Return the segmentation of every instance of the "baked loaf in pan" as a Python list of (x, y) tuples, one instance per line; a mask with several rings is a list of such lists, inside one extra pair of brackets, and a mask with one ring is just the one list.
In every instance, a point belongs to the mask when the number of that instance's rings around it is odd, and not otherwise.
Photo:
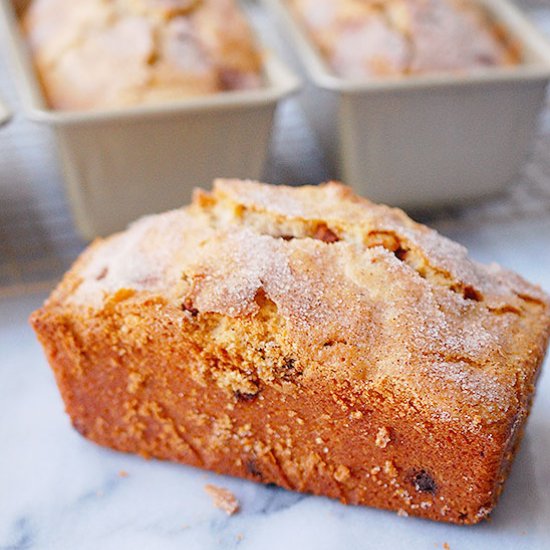
[(261, 85), (261, 58), (250, 28), (235, 0), (33, 0), (22, 16), (22, 26), (28, 40), (46, 97), (52, 108), (70, 110), (121, 107), (131, 105), (157, 103), (229, 90), (257, 88)]
[(518, 49), (506, 35), (473, 0), (287, 0), (292, 10), (336, 73), (345, 78), (367, 78), (443, 72), (471, 72), (493, 66), (503, 66), (515, 64), (519, 61)]
[(220, 180), (211, 193), (197, 191), (190, 207), (142, 219), (125, 232), (92, 244), (41, 308), (30, 319), (45, 349), (75, 429), (94, 442), (123, 451), (170, 460), (291, 489), (454, 523), (476, 523), (489, 514), (495, 505), (521, 438), (550, 331), (549, 298), (538, 288), (496, 265), (485, 266), (468, 259), (465, 248), (412, 221), (400, 210), (374, 205), (337, 183), (297, 188), (272, 186), (251, 182)]

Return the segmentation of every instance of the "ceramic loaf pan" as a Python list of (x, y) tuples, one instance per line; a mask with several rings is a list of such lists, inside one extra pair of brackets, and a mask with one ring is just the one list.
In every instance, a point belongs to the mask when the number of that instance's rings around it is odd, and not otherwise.
[(438, 74), (356, 82), (341, 78), (332, 73), (300, 25), (282, 0), (262, 0), (289, 34), (297, 59), (310, 81), (301, 95), (301, 102), (308, 118), (319, 139), (333, 177), (343, 179), (372, 200), (410, 208), (436, 206), (470, 200), (499, 191), (517, 175), (536, 132), (537, 118), (543, 104), (547, 84), (550, 77), (550, 47), (524, 15), (507, 0), (484, 0), (480, 2), (502, 27), (521, 46), (523, 62), (514, 68), (492, 68), (469, 75)]
[(264, 59), (265, 86), (257, 90), (227, 92), (170, 103), (105, 111), (67, 112), (51, 110), (47, 107), (35, 74), (25, 40), (19, 29), (16, 10), (25, 3), (4, 1), (0, 5), (0, 35), (4, 35), (13, 61), (18, 86), (27, 115), (31, 120), (51, 126), (55, 134), (75, 221), (82, 235), (89, 239), (119, 230), (141, 215), (175, 208), (189, 202), (192, 190), (196, 185), (223, 175), (255, 179), (260, 178), (269, 143), (274, 113), (278, 101), (298, 88), (298, 79), (273, 55), (266, 51)]

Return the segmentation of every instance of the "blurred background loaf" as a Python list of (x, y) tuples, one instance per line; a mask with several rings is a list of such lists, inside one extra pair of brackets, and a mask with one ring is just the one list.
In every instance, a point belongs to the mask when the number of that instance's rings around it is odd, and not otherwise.
[(258, 88), (261, 84), (261, 57), (247, 21), (234, 0), (77, 0), (34, 0), (23, 14), (22, 25), (29, 42), (41, 83), (50, 106), (56, 109), (79, 109), (108, 108), (173, 100), (228, 90)]
[(334, 71), (341, 76), (351, 78), (371, 77), (456, 71), (470, 71), (487, 67), (516, 64), (519, 59), (518, 53), (506, 36), (477, 3), (468, 0), (288, 0), (290, 6)]

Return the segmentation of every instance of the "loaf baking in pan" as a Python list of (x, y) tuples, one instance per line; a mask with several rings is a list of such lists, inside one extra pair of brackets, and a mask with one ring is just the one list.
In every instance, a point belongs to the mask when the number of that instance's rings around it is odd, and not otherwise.
[(33, 0), (22, 16), (22, 26), (30, 46), (37, 71), (50, 106), (56, 109), (76, 110), (119, 107), (171, 101), (229, 90), (254, 89), (261, 85), (261, 56), (247, 21), (235, 0), (57, 0)]
[(402, 211), (372, 204), (338, 183), (296, 188), (271, 186), (248, 181), (217, 181), (212, 192), (197, 191), (191, 206), (140, 220), (124, 232), (94, 243), (81, 257), (31, 321), (48, 356), (74, 427), (93, 442), (119, 450), (169, 460), (292, 489), (447, 522), (475, 523), (486, 517), (496, 504), (521, 439), (550, 332), (550, 299), (537, 287), (497, 265), (484, 266), (468, 258), (465, 248), (412, 221)]
[(368, 78), (442, 72), (467, 72), (486, 69), (487, 67), (513, 65), (520, 61), (516, 44), (490, 18), (476, 2), (472, 0), (288, 0), (290, 6), (336, 74), (348, 78)]
[[(474, 201), (502, 191), (517, 178), (535, 136), (539, 114), (544, 105), (550, 73), (550, 44), (513, 0), (476, 0), (475, 4), (448, 0), (321, 1), (259, 0), (273, 16), (292, 46), (287, 52), (309, 81), (298, 98), (323, 152), (329, 177), (345, 181), (359, 193), (375, 201), (420, 210)], [(368, 40), (358, 31), (371, 10), (383, 15), (393, 5), (391, 20), (396, 29), (405, 29), (409, 52), (405, 73), (395, 73), (384, 59), (392, 50), (389, 41), (378, 57), (370, 47), (383, 42), (370, 34)], [(342, 75), (331, 61), (331, 51), (317, 42), (328, 38), (335, 47), (345, 47), (340, 56), (355, 76)], [(504, 48), (503, 56), (482, 54), (483, 36), (496, 39), (497, 52)], [(307, 25), (294, 7), (299, 4), (317, 17)], [(412, 18), (414, 5), (424, 14), (421, 34), (417, 29), (418, 17)], [(431, 6), (445, 6), (437, 11), (436, 23), (429, 17)], [(468, 32), (462, 28), (460, 13), (470, 13), (470, 5), (473, 16), (464, 19)], [(379, 70), (375, 75), (368, 61), (373, 55)], [(412, 59), (425, 70), (412, 72)], [(469, 19), (482, 22), (480, 27), (466, 25)], [(421, 54), (414, 41), (422, 42), (422, 64), (417, 56)], [(512, 56), (510, 65), (507, 60), (508, 50)], [(469, 60), (478, 58), (473, 68)], [(310, 30), (314, 23), (319, 32)], [(389, 22), (389, 14), (381, 18)], [(519, 56), (513, 65), (515, 52)], [(345, 17), (346, 5), (350, 14)]]
[[(245, 63), (249, 30), (232, 0), (208, 0), (190, 3), (183, 0), (103, 0), (101, 4), (139, 13), (138, 6), (147, 13), (140, 20), (158, 22), (161, 37), (166, 37), (166, 28), (170, 21), (187, 20), (202, 31), (199, 41), (207, 40), (212, 49), (207, 59), (220, 61), (210, 67), (225, 84), (218, 93), (203, 93), (185, 97), (185, 73), (173, 81), (154, 79), (141, 90), (125, 88), (125, 65), (111, 71), (113, 78), (97, 94), (73, 93), (68, 86), (60, 88), (65, 108), (52, 108), (52, 94), (46, 94), (37, 77), (36, 62), (21, 24), (30, 24), (29, 0), (0, 2), (0, 37), (4, 39), (23, 110), (28, 119), (49, 129), (56, 141), (61, 169), (74, 221), (81, 236), (88, 240), (122, 230), (132, 221), (146, 214), (161, 212), (189, 202), (196, 182), (209, 182), (223, 173), (238, 178), (260, 178), (267, 159), (277, 108), (283, 100), (300, 87), (300, 81), (275, 53), (268, 49), (261, 33), (255, 34), (259, 45), (252, 59), (254, 68), (259, 50), (261, 54), (260, 74), (254, 77)], [(41, 25), (50, 20), (59, 33), (44, 33), (63, 41), (68, 27), (59, 28), (59, 18), (70, 19), (70, 9), (85, 10), (94, 0), (66, 1), (68, 12), (40, 16)], [(146, 74), (161, 76), (156, 70), (166, 66), (166, 57), (150, 56)], [(30, 5), (48, 7), (52, 1), (61, 6), (64, 0), (37, 0)], [(215, 8), (227, 13), (222, 25), (212, 12)], [(238, 2), (249, 22), (254, 16), (243, 2)], [(190, 10), (182, 15), (168, 9), (186, 5)], [(146, 94), (148, 101), (129, 105), (128, 101), (146, 100), (141, 91)], [(246, 89), (231, 87), (237, 83), (249, 85)], [(119, 63), (112, 59), (107, 65)], [(120, 48), (127, 53), (132, 48)]]

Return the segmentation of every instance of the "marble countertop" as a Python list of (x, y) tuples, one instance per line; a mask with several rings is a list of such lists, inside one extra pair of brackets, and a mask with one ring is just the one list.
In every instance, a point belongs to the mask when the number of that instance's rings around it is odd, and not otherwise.
[[(85, 440), (71, 428), (49, 368), (27, 323), (28, 314), (43, 301), (43, 294), (26, 294), (0, 300), (0, 549), (95, 549), (131, 550), (148, 549), (278, 549), (389, 548), (393, 550), (443, 548), (446, 543), (452, 550), (481, 548), (518, 549), (550, 549), (550, 372), (543, 372), (525, 438), (500, 503), (490, 522), (471, 527), (454, 526), (398, 516), (394, 513), (344, 505), (328, 499), (303, 495), (221, 476), (180, 465), (145, 460), (103, 449)], [(498, 224), (493, 222), (439, 223), (441, 231), (467, 245), (476, 259), (501, 262), (550, 290), (550, 256), (547, 252), (550, 216)], [(241, 503), (241, 512), (230, 517), (214, 507), (203, 487), (209, 483), (232, 490)]]

